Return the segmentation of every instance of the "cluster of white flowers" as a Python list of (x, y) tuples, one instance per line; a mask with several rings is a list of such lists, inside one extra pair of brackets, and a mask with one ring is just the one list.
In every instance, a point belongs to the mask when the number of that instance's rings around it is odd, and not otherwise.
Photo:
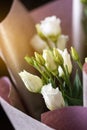
[(37, 24), (36, 27), (39, 34), (43, 36), (41, 37), (45, 37), (43, 38), (48, 37), (52, 38), (52, 40), (56, 40), (59, 34), (60, 35), (61, 34), (61, 30), (60, 23), (61, 23), (60, 19), (56, 18), (56, 16), (51, 16), (53, 17), (48, 17), (44, 19), (46, 20), (41, 21), (41, 24)]
[[(19, 73), (19, 74), (23, 81), (25, 85), (28, 89), (29, 91), (37, 93), (38, 92), (42, 94), (46, 104), (49, 109), (52, 110), (59, 108), (64, 106), (65, 104), (62, 94), (58, 87), (54, 88), (53, 87), (51, 83), (50, 83), (43, 85), (42, 80), (42, 79), (37, 76), (33, 75), (28, 72), (27, 73), (24, 69), (24, 71)], [(68, 49), (64, 49), (64, 51), (62, 51), (58, 49), (54, 48), (56, 49), (53, 50), (55, 54), (55, 51), (58, 51), (61, 56), (61, 57), (63, 61), (61, 64), (61, 58), (60, 61), (59, 60), (57, 64), (55, 61), (55, 56), (52, 52), (51, 50), (47, 49), (43, 50), (43, 53), (41, 59), (42, 57), (42, 61), (40, 58), (38, 53), (37, 52), (38, 56), (36, 56), (36, 57), (39, 63), (40, 60), (41, 64), (43, 59), (43, 61), (45, 66), (49, 72), (53, 72), (56, 74), (54, 75), (59, 74), (59, 76), (63, 76), (63, 68), (60, 66), (64, 66), (65, 70), (67, 65), (68, 73), (71, 73), (72, 69), (72, 65), (70, 55), (67, 50)], [(58, 100), (55, 99), (59, 98), (58, 99)], [(36, 55), (36, 53), (34, 54)], [(41, 71), (43, 71), (42, 69)], [(57, 58), (57, 55), (56, 56)], [(58, 73), (55, 73), (56, 72)]]
[[(42, 84), (42, 80), (37, 76), (32, 75), (24, 70), (24, 71), (19, 73), (19, 74), (28, 90), (31, 92), (35, 92), (36, 93), (41, 92), (41, 94), (42, 94), (46, 104), (49, 110), (52, 110), (66, 106), (65, 105), (65, 103), (61, 92), (58, 87), (55, 89), (53, 87), (51, 83), (43, 86)], [(59, 100), (56, 100), (57, 99)]]
[[(69, 37), (62, 34), (61, 33), (61, 28), (60, 23), (61, 23), (60, 19), (56, 18), (56, 16), (51, 16), (53, 17), (48, 17), (39, 24), (36, 25), (36, 27), (38, 34), (31, 40), (35, 43), (33, 44), (39, 48), (39, 45), (41, 50), (41, 44), (43, 45), (44, 43), (44, 48), (41, 54), (40, 54), (37, 52), (36, 51), (34, 57), (30, 57), (26, 56), (25, 58), (27, 62), (39, 71), (41, 75), (41, 77), (31, 74), (30, 73), (25, 71), (25, 70), (19, 73), (19, 74), (25, 85), (30, 92), (39, 93), (41, 93), (42, 94), (48, 109), (53, 110), (59, 108), (64, 107), (66, 103), (64, 102), (66, 101), (70, 103), (70, 100), (72, 104), (72, 101), (76, 103), (77, 99), (75, 100), (73, 97), (72, 87), (70, 80), (70, 76), (72, 72), (72, 66), (71, 57), (72, 55), (72, 59), (77, 62), (81, 69), (81, 64), (79, 58), (79, 57), (76, 51), (72, 46), (71, 49), (71, 56), (66, 47), (66, 43)], [(75, 87), (78, 87), (78, 85), (74, 84)], [(79, 78), (77, 78), (78, 81), (79, 83)]]
[(31, 42), (33, 46), (36, 50), (37, 51), (41, 52), (43, 49), (48, 48), (49, 45), (51, 48), (56, 46), (58, 48), (62, 50), (66, 47), (66, 44), (69, 38), (68, 37), (68, 36), (62, 34), (61, 26), (60, 25), (61, 21), (58, 17), (57, 19), (56, 16), (50, 16), (52, 17), (48, 17), (43, 20), (42, 20), (40, 24), (36, 24), (37, 33), (40, 35), (37, 35), (37, 34), (33, 37)]

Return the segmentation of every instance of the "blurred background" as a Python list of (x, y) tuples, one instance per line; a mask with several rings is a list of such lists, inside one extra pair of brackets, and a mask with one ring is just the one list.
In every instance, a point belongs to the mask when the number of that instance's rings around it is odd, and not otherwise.
[(20, 0), (26, 7), (28, 10), (32, 10), (39, 7), (40, 6), (47, 3), (51, 1), (54, 1), (52, 0)]
[[(21, 2), (26, 8), (27, 9), (30, 11), (31, 11), (44, 5), (48, 3), (49, 2), (54, 1), (52, 0), (20, 0)], [(2, 22), (5, 18), (9, 12), (12, 4), (13, 0), (2, 0), (4, 1), (0, 0), (0, 22)], [(10, 78), (10, 76), (7, 69), (5, 64), (0, 55), (0, 77), (5, 76), (9, 76)]]

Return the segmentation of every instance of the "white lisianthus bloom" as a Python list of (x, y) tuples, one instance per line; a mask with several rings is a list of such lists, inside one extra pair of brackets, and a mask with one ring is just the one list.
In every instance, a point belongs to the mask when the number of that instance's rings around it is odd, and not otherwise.
[(42, 22), (41, 20), (41, 24), (38, 24), (36, 25), (37, 31), (40, 35), (41, 34), (46, 37), (51, 37), (55, 39), (57, 39), (58, 35), (61, 33), (61, 29), (60, 24), (61, 22), (59, 18), (56, 18), (56, 16), (52, 16), (50, 17), (46, 17)]
[(60, 35), (58, 38), (57, 44), (57, 48), (62, 49), (60, 50), (64, 50), (66, 46), (66, 44), (69, 38), (67, 37), (69, 36), (64, 35)]
[(46, 105), (49, 110), (54, 110), (58, 108), (64, 107), (65, 105), (65, 103), (61, 92), (58, 88), (58, 86), (55, 90), (52, 86), (50, 82), (48, 85), (44, 85), (42, 88), (41, 93), (42, 94), (45, 101)]
[(40, 92), (41, 89), (43, 85), (42, 80), (37, 76), (31, 74), (24, 70), (24, 71), (19, 73), (19, 74), (25, 85), (27, 89), (31, 92), (36, 92), (34, 93)]
[(48, 48), (47, 43), (43, 40), (37, 35), (33, 35), (35, 36), (31, 39), (31, 44), (35, 50), (41, 53), (43, 49), (47, 49)]
[(52, 52), (50, 50), (44, 49), (43, 52), (43, 57), (45, 61), (45, 66), (46, 66), (48, 70), (53, 71), (55, 71), (57, 68), (57, 66), (54, 60), (54, 58)]

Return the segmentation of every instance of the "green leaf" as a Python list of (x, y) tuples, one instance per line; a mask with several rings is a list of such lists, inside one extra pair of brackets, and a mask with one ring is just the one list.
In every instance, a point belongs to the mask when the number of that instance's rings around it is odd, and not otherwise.
[(83, 4), (87, 4), (87, 0), (80, 0)]
[(74, 98), (67, 96), (69, 95), (64, 95), (66, 100), (67, 100), (68, 104), (69, 105), (73, 105), (74, 106), (79, 105), (83, 105), (83, 100), (81, 99)]
[(77, 70), (76, 73), (73, 86), (72, 91), (72, 97), (78, 98), (82, 98), (82, 84)]

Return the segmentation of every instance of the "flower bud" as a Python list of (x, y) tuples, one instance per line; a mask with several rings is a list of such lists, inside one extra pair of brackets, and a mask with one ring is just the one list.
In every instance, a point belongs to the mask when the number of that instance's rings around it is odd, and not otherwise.
[(69, 36), (61, 35), (58, 37), (57, 45), (57, 49), (58, 48), (62, 50), (64, 50), (66, 46), (66, 44), (69, 38), (67, 37)]
[(69, 75), (72, 71), (72, 65), (70, 55), (67, 50), (68, 49), (64, 49), (63, 53), (62, 54), (64, 62), (64, 66), (66, 70), (66, 65), (69, 73)]
[(32, 58), (28, 56), (24, 56), (26, 57), (24, 59), (31, 65), (35, 64), (34, 63)]
[(59, 77), (63, 77), (64, 73), (62, 67), (60, 66), (59, 65), (58, 70)]
[(58, 49), (54, 48), (53, 49), (53, 53), (55, 61), (59, 64), (57, 65), (62, 65), (63, 64), (63, 60), (62, 56), (59, 51)]
[(39, 54), (36, 52), (35, 51), (35, 56), (36, 60), (39, 64), (44, 65), (45, 63), (45, 61), (41, 54)]
[(40, 92), (41, 89), (43, 85), (42, 80), (37, 76), (31, 74), (24, 70), (24, 71), (19, 73), (20, 76), (24, 83), (26, 87), (30, 92), (34, 92), (35, 93)]
[(75, 48), (71, 47), (71, 55), (73, 59), (73, 60), (78, 61), (79, 60), (79, 56)]
[(48, 48), (48, 46), (46, 42), (47, 41), (45, 41), (42, 39), (41, 38), (39, 35), (34, 35), (32, 39), (31, 40), (31, 44), (36, 51), (42, 53), (42, 50)]
[(49, 50), (45, 49), (44, 51), (43, 49), (43, 57), (45, 60), (45, 65), (49, 71), (55, 71), (57, 68), (57, 66), (54, 60), (54, 58), (52, 52)]
[[(41, 94), (42, 94), (45, 101), (46, 105), (49, 110), (54, 110), (58, 108), (64, 107), (65, 105), (65, 103), (61, 92), (58, 87), (55, 89), (53, 88), (51, 84), (47, 84), (49, 85), (45, 85), (42, 87)], [(57, 99), (58, 99), (58, 100), (57, 101)]]

